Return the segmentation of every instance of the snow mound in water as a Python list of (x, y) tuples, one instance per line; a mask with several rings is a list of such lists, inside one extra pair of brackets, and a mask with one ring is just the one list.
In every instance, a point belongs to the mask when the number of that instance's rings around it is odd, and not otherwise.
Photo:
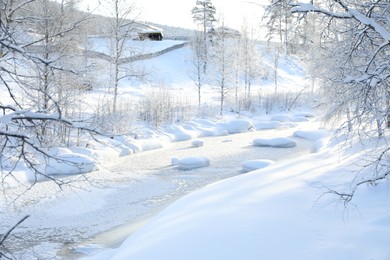
[(253, 144), (254, 146), (265, 147), (285, 148), (291, 148), (296, 146), (296, 142), (295, 141), (288, 138), (287, 138), (277, 137), (279, 138), (263, 139), (255, 139), (253, 140)]
[(204, 141), (202, 140), (193, 140), (191, 146), (195, 148), (197, 147), (201, 147), (204, 146)]
[(303, 114), (288, 115), (284, 114), (277, 114), (279, 115), (275, 115), (270, 118), (270, 121), (283, 122), (308, 122), (309, 120), (307, 116)]
[(171, 160), (171, 165), (173, 166), (177, 166), (180, 159), (176, 157), (172, 157)]
[(255, 129), (255, 128), (251, 122), (247, 120), (241, 119), (237, 119), (224, 123), (219, 123), (217, 124), (217, 128), (224, 130), (229, 134), (242, 133), (243, 133), (256, 130)]
[(177, 164), (179, 170), (188, 170), (205, 167), (209, 166), (210, 162), (210, 161), (208, 158), (204, 157), (186, 157), (188, 158), (178, 159), (177, 161), (172, 159), (172, 163), (173, 163)]
[(285, 122), (292, 122), (294, 121), (293, 118), (287, 115), (279, 114), (281, 115), (275, 115), (271, 117), (270, 121)]
[(255, 124), (256, 129), (259, 130), (276, 129), (285, 129), (292, 128), (297, 126), (298, 125), (292, 122), (284, 122), (274, 121), (270, 121), (268, 122), (259, 122)]
[(293, 120), (295, 122), (307, 122), (310, 120), (306, 117), (300, 116), (296, 116), (298, 117), (294, 117)]
[(261, 159), (258, 160), (249, 160), (245, 161), (241, 164), (242, 168), (242, 172), (244, 172), (244, 173), (252, 171), (266, 167), (275, 162), (271, 160)]

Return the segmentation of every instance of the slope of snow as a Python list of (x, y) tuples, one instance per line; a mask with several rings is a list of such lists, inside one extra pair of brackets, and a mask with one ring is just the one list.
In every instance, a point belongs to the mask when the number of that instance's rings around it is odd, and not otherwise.
[(128, 238), (118, 249), (107, 251), (92, 259), (252, 259), (325, 259), (370, 259), (383, 260), (390, 259), (390, 249), (388, 245), (388, 239), (390, 235), (388, 187), (383, 183), (376, 186), (361, 187), (352, 202), (345, 207), (343, 203), (339, 203), (335, 195), (323, 196), (327, 190), (322, 187), (329, 187), (348, 190), (349, 185), (355, 176), (356, 162), (367, 157), (365, 152), (355, 149), (339, 154), (340, 147), (325, 148), (322, 152), (284, 163), (277, 163), (263, 169), (222, 181), (181, 198), (155, 217), (141, 229)]

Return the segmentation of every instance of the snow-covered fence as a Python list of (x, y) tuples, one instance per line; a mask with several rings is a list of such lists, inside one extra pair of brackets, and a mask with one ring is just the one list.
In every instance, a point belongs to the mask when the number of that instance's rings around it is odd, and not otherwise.
[[(136, 55), (119, 59), (119, 64), (123, 64), (130, 63), (136, 61), (154, 58), (162, 55), (168, 52), (178, 49), (182, 48), (188, 44), (187, 42), (184, 42), (164, 49), (156, 52), (143, 54)], [(110, 56), (101, 52), (90, 50), (85, 50), (85, 55), (90, 58), (96, 58), (104, 60), (108, 62), (112, 62), (114, 58)]]
[(122, 64), (133, 62), (135, 61), (149, 59), (157, 57), (162, 55), (166, 53), (183, 47), (187, 45), (188, 44), (187, 42), (179, 44), (175, 45), (174, 45), (163, 50), (152, 53), (142, 54), (124, 58), (119, 60), (119, 63)]

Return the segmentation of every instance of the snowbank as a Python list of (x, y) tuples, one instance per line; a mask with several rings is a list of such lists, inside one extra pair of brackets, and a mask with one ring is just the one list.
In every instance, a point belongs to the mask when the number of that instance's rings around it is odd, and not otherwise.
[(97, 169), (96, 162), (91, 158), (87, 156), (80, 154), (72, 153), (64, 154), (60, 155), (55, 158), (50, 158), (45, 170), (46, 175), (72, 175), (85, 173), (90, 172)]
[(244, 133), (249, 131), (253, 131), (256, 129), (255, 128), (251, 122), (247, 120), (243, 119), (235, 119), (237, 120), (232, 120), (228, 122), (224, 123), (218, 123), (217, 126), (219, 129), (225, 131), (229, 134)]
[(329, 136), (329, 132), (328, 130), (320, 129), (318, 130), (299, 130), (294, 132), (294, 136), (304, 138), (312, 141), (316, 141), (322, 138)]
[(264, 160), (250, 160), (246, 161), (241, 164), (242, 168), (242, 172), (244, 172), (244, 173), (256, 170), (261, 169), (270, 165), (275, 162), (271, 160), (267, 160), (263, 159)]
[(176, 159), (172, 158), (172, 164), (178, 166), (178, 169), (183, 170), (190, 170), (209, 166), (210, 162), (210, 161), (208, 158), (204, 157), (189, 157), (181, 159)]
[(90, 150), (81, 148), (77, 149), (73, 147), (73, 152), (71, 149), (64, 148), (60, 148), (56, 147), (49, 150), (50, 158), (47, 158), (47, 163), (45, 169), (39, 169), (47, 175), (73, 175), (85, 173), (90, 172), (97, 169), (97, 165), (95, 160), (86, 154), (93, 154)]
[(258, 122), (254, 124), (254, 125), (257, 130), (276, 129), (284, 129), (293, 128), (297, 126), (298, 125), (292, 122), (287, 122), (271, 121), (267, 121), (265, 122)]
[(338, 204), (335, 195), (322, 196), (326, 190), (319, 188), (344, 183), (347, 190), (350, 186), (350, 182), (355, 176), (352, 172), (356, 167), (356, 162), (366, 157), (363, 153), (356, 157), (355, 151), (339, 154), (329, 148), (321, 152), (296, 160), (280, 164), (274, 164), (266, 168), (219, 182), (181, 198), (151, 220), (148, 224), (128, 238), (118, 249), (108, 251), (92, 259), (195, 259), (282, 259), (314, 259), (318, 260), (339, 259), (368, 259), (385, 260), (390, 259), (390, 250), (388, 246), (388, 239), (390, 235), (388, 187), (385, 183), (375, 187), (369, 186), (361, 187), (353, 201), (358, 207), (350, 205), (346, 208)]
[(253, 140), (253, 144), (254, 146), (265, 147), (284, 148), (291, 148), (296, 146), (296, 142), (295, 141), (288, 138), (278, 137), (277, 138), (263, 139), (255, 139)]
[(205, 141), (201, 140), (196, 139), (198, 140), (193, 140), (191, 144), (192, 147), (197, 148), (195, 147), (200, 147), (204, 146), (204, 142)]
[(285, 122), (293, 122), (292, 116), (291, 118), (289, 115), (283, 114), (279, 114), (281, 115), (275, 115), (271, 117), (270, 121)]

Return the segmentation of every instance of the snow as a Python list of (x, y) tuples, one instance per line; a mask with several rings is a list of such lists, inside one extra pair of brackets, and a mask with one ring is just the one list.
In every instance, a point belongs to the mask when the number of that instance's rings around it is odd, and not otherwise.
[(197, 148), (195, 147), (200, 147), (204, 146), (204, 141), (202, 140), (193, 140), (191, 144), (192, 147)]
[[(174, 124), (163, 124), (156, 128), (137, 123), (123, 127), (133, 135), (109, 137), (96, 137), (96, 142), (83, 137), (79, 147), (55, 148), (49, 152), (62, 160), (50, 159), (47, 174), (71, 182), (72, 186), (58, 187), (51, 182), (36, 183), (26, 195), (20, 184), (35, 180), (29, 168), (21, 161), (13, 172), (15, 179), (8, 178), (4, 185), (11, 195), (22, 195), (14, 205), (9, 206), (9, 197), (1, 197), (0, 232), (26, 213), (32, 216), (15, 232), (15, 237), (24, 237), (22, 241), (16, 239), (17, 254), (33, 259), (56, 258), (76, 259), (84, 256), (96, 259), (341, 259), (389, 259), (388, 239), (390, 232), (388, 191), (386, 185), (362, 187), (351, 204), (346, 207), (333, 196), (324, 196), (327, 187), (349, 191), (360, 161), (365, 163), (372, 151), (362, 152), (362, 147), (343, 151), (345, 138), (331, 139), (327, 130), (321, 128), (311, 112), (285, 112), (257, 117), (250, 112), (235, 114), (226, 112), (221, 118), (200, 118)], [(177, 96), (184, 92), (194, 97), (194, 86), (188, 79), (190, 47), (184, 47), (144, 62), (138, 61), (132, 65), (142, 65), (156, 84), (166, 85)], [(301, 66), (292, 59), (282, 57), (279, 64), (280, 89), (299, 89), (305, 86)], [(162, 41), (158, 42), (130, 42), (128, 55), (152, 53), (173, 46), (179, 42)], [(121, 100), (132, 100), (143, 96), (152, 83), (135, 85), (130, 80), (124, 79), (118, 89)], [(92, 39), (93, 50), (109, 54), (107, 39)], [(216, 100), (218, 92), (212, 86), (204, 85), (204, 102)], [(86, 94), (83, 98), (97, 102), (107, 91), (100, 89)], [(253, 93), (265, 90), (273, 84), (264, 80), (253, 85)], [(0, 124), (8, 124), (12, 119), (10, 115), (0, 116)], [(273, 65), (268, 53), (264, 55), (265, 63), (271, 69)], [(108, 63), (101, 62), (105, 70)], [(105, 75), (98, 70), (96, 76)], [(37, 113), (29, 116), (45, 116)], [(147, 224), (139, 226), (139, 220)], [(74, 162), (73, 166), (64, 160)], [(106, 83), (106, 78), (99, 79)]]
[(291, 148), (296, 146), (296, 142), (293, 140), (288, 138), (280, 137), (276, 137), (274, 138), (265, 139), (263, 138), (258, 138), (253, 140), (253, 144), (254, 146), (265, 147), (286, 148)]
[(323, 13), (331, 17), (342, 18), (353, 18), (360, 22), (360, 23), (370, 27), (374, 29), (386, 42), (390, 41), (390, 32), (384, 27), (373, 19), (352, 8), (348, 8), (347, 13), (336, 13), (320, 8), (316, 7), (312, 4), (304, 3), (296, 3), (294, 8), (292, 8), (291, 12), (311, 12), (313, 11)]
[(201, 157), (189, 157), (181, 159), (180, 159), (177, 161), (178, 169), (183, 170), (190, 170), (209, 166), (210, 162), (210, 161), (208, 158), (200, 156)]
[(293, 122), (293, 119), (288, 115), (282, 114), (284, 115), (276, 115), (272, 116), (270, 120), (272, 121), (283, 122)]
[(75, 175), (87, 173), (98, 169), (96, 160), (90, 156), (94, 154), (87, 149), (77, 148), (70, 149), (64, 148), (53, 148), (48, 151), (48, 153), (50, 156), (47, 160), (47, 164), (41, 164), (36, 168), (45, 175), (36, 175), (33, 171), (25, 169), (26, 180), (30, 182), (43, 181), (48, 179), (44, 176), (53, 176)]
[(270, 160), (264, 160), (258, 159), (256, 160), (249, 160), (245, 161), (241, 164), (242, 166), (242, 172), (248, 172), (260, 169), (268, 166), (275, 162)]
[(303, 138), (314, 141), (318, 141), (318, 140), (326, 137), (329, 136), (329, 131), (322, 129), (319, 129), (315, 130), (299, 130), (294, 132), (294, 136)]
[(192, 193), (176, 201), (128, 238), (119, 248), (107, 251), (91, 259), (99, 259), (261, 259), (373, 259), (384, 260), (390, 258), (390, 250), (388, 246), (388, 238), (390, 233), (388, 208), (390, 207), (387, 185), (383, 183), (375, 187), (369, 186), (361, 188), (351, 204), (345, 206), (339, 203), (335, 195), (326, 195), (322, 188), (335, 183), (344, 184), (347, 189), (355, 175), (353, 171), (358, 161), (366, 156), (363, 152), (356, 156), (356, 149), (339, 154), (334, 152), (341, 147), (328, 147), (322, 152), (282, 163), (275, 163), (265, 168), (219, 182)]
[(223, 131), (225, 131), (229, 134), (242, 133), (255, 130), (254, 125), (253, 127), (252, 123), (247, 120), (241, 119), (235, 119), (237, 120), (232, 120), (228, 122), (224, 123), (221, 123), (217, 124), (217, 128), (218, 128)]
[(97, 169), (96, 166), (96, 162), (91, 158), (87, 156), (73, 153), (65, 154), (60, 155), (55, 158), (50, 158), (47, 166), (44, 172), (48, 175), (70, 175), (86, 173)]
[[(131, 40), (127, 40), (124, 45), (125, 55), (122, 57), (128, 57), (138, 55), (149, 54), (158, 52), (164, 50), (173, 46), (178, 45), (185, 43), (185, 41), (170, 40), (156, 41), (147, 41)], [(89, 48), (90, 50), (105, 54), (109, 56), (112, 55), (112, 47), (114, 43), (113, 40), (108, 37), (89, 37)]]
[(273, 129), (277, 129), (292, 128), (297, 126), (297, 124), (289, 122), (268, 121), (267, 121), (265, 122), (258, 122), (254, 124), (255, 128), (258, 130)]
[(307, 115), (305, 114), (301, 114), (299, 113), (294, 115), (286, 114), (279, 114), (275, 115), (270, 118), (271, 121), (282, 122), (308, 122), (309, 120)]

